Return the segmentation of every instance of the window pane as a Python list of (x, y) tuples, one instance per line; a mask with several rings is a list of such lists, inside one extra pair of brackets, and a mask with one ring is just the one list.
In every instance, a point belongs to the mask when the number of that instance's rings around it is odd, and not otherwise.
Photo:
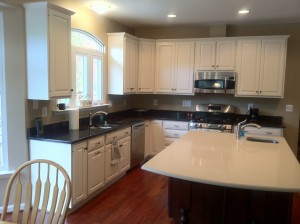
[(91, 49), (98, 50), (102, 52), (103, 52), (103, 45), (98, 43), (98, 42), (94, 40), (96, 39), (90, 36), (86, 33), (85, 33), (78, 31), (72, 31), (71, 37), (72, 39), (72, 46), (74, 46)]
[(97, 100), (98, 101), (102, 100), (102, 79), (101, 75), (102, 67), (102, 60), (99, 58), (93, 58), (93, 100)]
[(76, 54), (76, 96), (78, 100), (85, 99), (89, 99), (87, 85), (87, 57), (86, 55)]

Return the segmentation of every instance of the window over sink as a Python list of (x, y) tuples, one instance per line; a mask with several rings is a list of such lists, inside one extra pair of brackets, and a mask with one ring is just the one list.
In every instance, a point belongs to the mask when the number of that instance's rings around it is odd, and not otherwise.
[(67, 107), (73, 108), (76, 107), (88, 107), (100, 105), (104, 102), (103, 95), (104, 97), (103, 88), (103, 56), (105, 52), (105, 47), (103, 43), (97, 38), (91, 34), (82, 30), (72, 29), (71, 33), (72, 53), (72, 68), (73, 90), (72, 98), (68, 99), (58, 99), (56, 103), (65, 103)]

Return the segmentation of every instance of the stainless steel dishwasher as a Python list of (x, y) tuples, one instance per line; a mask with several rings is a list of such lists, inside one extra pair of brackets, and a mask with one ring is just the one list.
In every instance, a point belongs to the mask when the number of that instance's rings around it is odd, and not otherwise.
[(142, 122), (132, 125), (131, 153), (131, 159), (130, 168), (134, 167), (134, 166), (138, 165), (144, 161), (144, 157), (145, 141), (145, 123), (143, 122)]

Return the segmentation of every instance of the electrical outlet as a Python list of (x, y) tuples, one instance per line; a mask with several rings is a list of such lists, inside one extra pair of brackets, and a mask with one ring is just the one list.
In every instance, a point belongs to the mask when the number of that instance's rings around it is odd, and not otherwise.
[(248, 110), (250, 110), (250, 108), (254, 108), (254, 104), (252, 103), (248, 103)]
[(154, 106), (158, 105), (158, 103), (157, 99), (153, 99), (153, 105), (156, 105)]
[(112, 107), (113, 105), (113, 101), (112, 100), (108, 100), (108, 107)]
[(47, 107), (42, 107), (42, 117), (47, 117), (47, 111), (48, 113), (47, 109), (48, 111)]
[(293, 105), (286, 105), (286, 112), (293, 112)]
[(182, 106), (185, 107), (191, 107), (191, 100), (183, 100), (182, 102)]

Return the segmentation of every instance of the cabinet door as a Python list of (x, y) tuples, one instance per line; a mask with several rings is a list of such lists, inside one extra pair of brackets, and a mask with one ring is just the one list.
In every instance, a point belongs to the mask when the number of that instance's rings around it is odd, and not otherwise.
[(152, 144), (151, 145), (152, 149), (150, 150), (154, 153), (152, 154), (156, 154), (162, 150), (163, 146), (163, 132), (162, 121), (158, 120), (154, 120), (152, 121), (151, 122), (151, 140)]
[(138, 92), (145, 93), (153, 93), (154, 91), (154, 85), (155, 65), (155, 43), (154, 41), (140, 40), (139, 43), (139, 63), (138, 84)]
[(130, 158), (131, 142), (130, 137), (128, 137), (119, 141), (119, 145), (121, 156), (119, 163), (119, 168), (121, 173), (126, 172), (130, 167)]
[(83, 200), (87, 197), (87, 189), (86, 185), (87, 181), (87, 174), (86, 176), (87, 170), (87, 144), (88, 143), (84, 142), (72, 146), (72, 171), (73, 169), (71, 180), (72, 178), (72, 205), (76, 204)]
[(88, 195), (89, 195), (97, 190), (103, 186), (104, 186), (104, 147), (103, 147), (96, 150), (89, 152), (88, 153), (88, 163), (87, 161), (88, 166), (87, 170), (88, 178)]
[(50, 64), (49, 68), (50, 74), (50, 97), (71, 97), (71, 62), (70, 58), (71, 40), (70, 33), (71, 35), (71, 21), (70, 16), (53, 10), (49, 8), (49, 52)]
[(196, 42), (195, 61), (195, 69), (198, 70), (215, 70), (215, 55), (216, 41), (214, 40), (210, 40), (212, 41), (206, 40), (208, 41), (198, 41)]
[(124, 85), (125, 93), (136, 93), (137, 91), (137, 82), (138, 56), (138, 45), (137, 40), (127, 37), (125, 37), (125, 65), (124, 63), (125, 78), (124, 76), (125, 81)]
[(156, 67), (155, 80), (156, 78), (155, 85), (155, 91), (158, 93), (173, 93), (174, 87), (174, 74), (175, 44), (174, 42), (157, 42), (156, 49)]
[(264, 96), (283, 97), (284, 84), (285, 70), (285, 66), (286, 44), (286, 40), (282, 38), (271, 38), (262, 40), (262, 48), (260, 76), (259, 95)]
[(109, 182), (110, 181), (116, 177), (119, 173), (119, 168), (118, 163), (111, 163), (111, 160), (112, 146), (113, 145), (109, 144), (105, 146), (105, 183)]
[(256, 96), (258, 92), (259, 82), (260, 61), (261, 49), (261, 40), (240, 40), (237, 44), (236, 68), (237, 75), (237, 79), (236, 96)]
[(235, 44), (236, 44), (234, 40), (221, 40), (216, 42), (216, 58), (215, 69), (218, 70), (234, 70), (235, 60)]
[(185, 94), (192, 94), (193, 92), (193, 88), (194, 66), (194, 58), (195, 44), (192, 40), (188, 42), (177, 42), (176, 45), (175, 71), (175, 83), (174, 92), (178, 94), (178, 93)]
[(151, 153), (151, 148), (152, 148), (151, 146), (152, 142), (150, 136), (151, 136), (150, 133), (150, 121), (146, 121), (145, 124), (145, 149), (144, 158), (147, 158)]

